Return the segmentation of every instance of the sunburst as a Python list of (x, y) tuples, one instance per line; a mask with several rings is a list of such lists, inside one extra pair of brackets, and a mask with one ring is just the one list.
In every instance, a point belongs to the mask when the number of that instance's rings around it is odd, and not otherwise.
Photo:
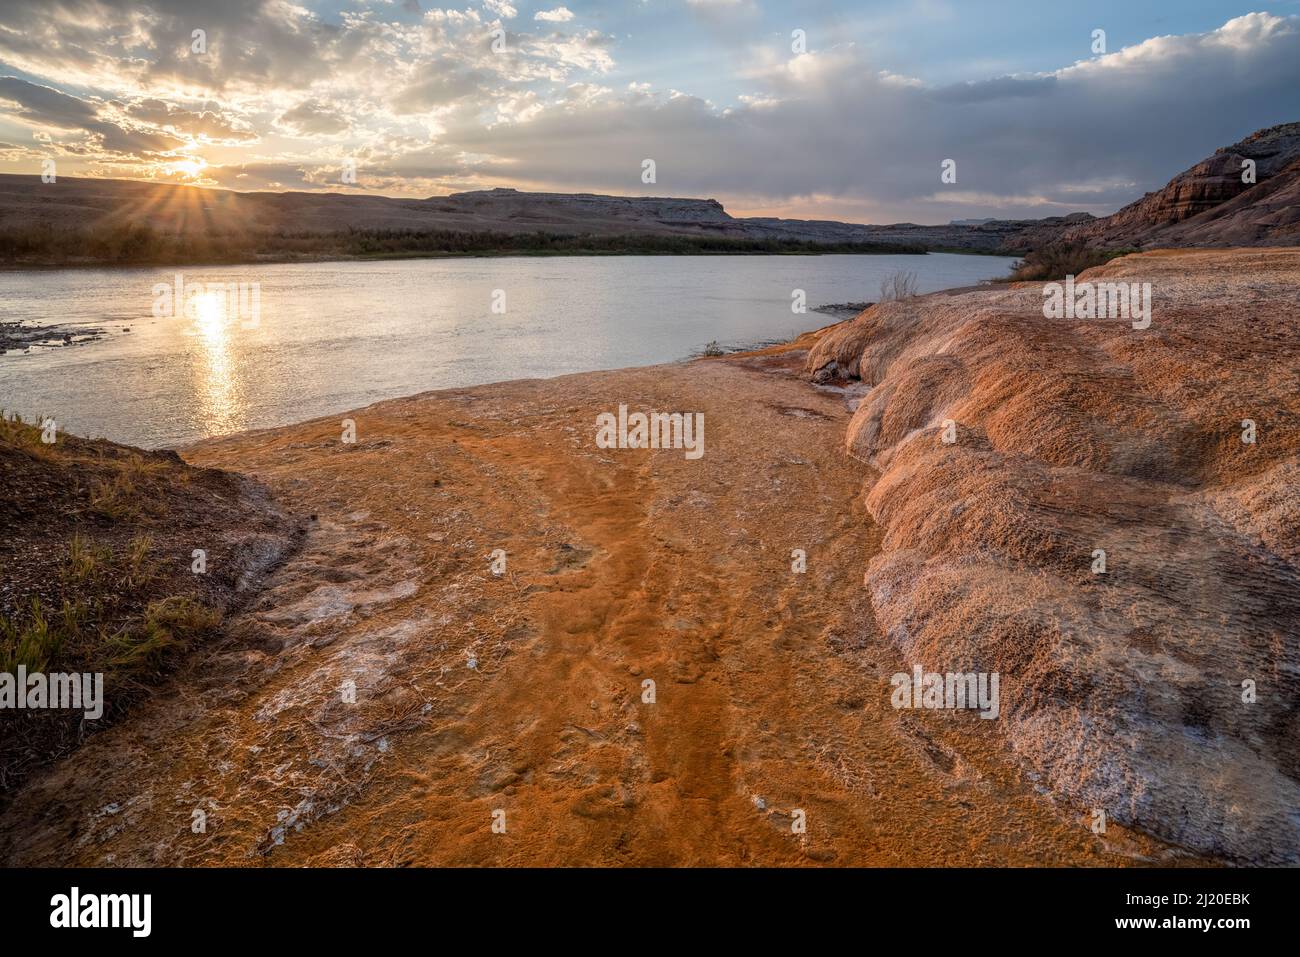
[(206, 161), (201, 157), (193, 156), (168, 163), (165, 168), (168, 172), (174, 175), (179, 175), (187, 179), (199, 179), (207, 165)]

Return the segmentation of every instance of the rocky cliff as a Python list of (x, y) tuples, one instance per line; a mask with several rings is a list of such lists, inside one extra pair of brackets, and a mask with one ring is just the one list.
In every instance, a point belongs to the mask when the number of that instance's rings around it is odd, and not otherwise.
[[(1147, 248), (1193, 246), (1284, 245), (1300, 241), (1300, 123), (1289, 123), (1258, 131), (1237, 144), (1225, 148), (1173, 178), (1164, 188), (1148, 194), (1110, 216), (1067, 229), (1063, 234), (1065, 240), (1110, 248)], [(1254, 163), (1254, 182), (1247, 182), (1247, 166)]]

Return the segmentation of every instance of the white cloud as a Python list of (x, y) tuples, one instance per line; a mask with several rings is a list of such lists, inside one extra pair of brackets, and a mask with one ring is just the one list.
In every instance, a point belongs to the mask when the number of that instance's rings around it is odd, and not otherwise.
[(486, 10), (504, 19), (512, 19), (518, 16), (518, 10), (506, 0), (483, 0), (483, 5)]
[(555, 22), (567, 22), (573, 20), (574, 16), (573, 12), (562, 6), (551, 10), (535, 12), (534, 21)]

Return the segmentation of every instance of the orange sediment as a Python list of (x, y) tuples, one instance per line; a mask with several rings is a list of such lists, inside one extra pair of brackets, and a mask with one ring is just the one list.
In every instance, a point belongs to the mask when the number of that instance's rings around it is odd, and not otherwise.
[[(260, 598), (228, 624), (225, 640), (194, 658), (167, 689), (22, 790), (0, 818), (0, 857), (12, 864), (332, 865), (944, 865), (1119, 864), (1172, 859), (1156, 842), (1115, 826), (1093, 835), (1086, 809), (1054, 803), (1012, 760), (994, 726), (974, 712), (895, 712), (888, 678), (911, 665), (876, 629), (862, 575), (880, 537), (860, 502), (865, 468), (842, 450), (849, 409), (841, 391), (813, 387), (794, 374), (806, 342), (752, 356), (446, 391), (383, 403), (355, 412), (356, 444), (341, 443), (343, 416), (208, 442), (185, 453), (189, 462), (251, 473), (266, 482), (288, 510), (316, 516), (302, 550), (274, 574)], [(694, 462), (678, 450), (600, 450), (594, 443), (596, 417), (625, 403), (632, 409), (704, 413), (707, 452)], [(792, 550), (806, 551), (806, 573), (792, 571)], [(494, 550), (506, 552), (505, 574), (491, 572)]]

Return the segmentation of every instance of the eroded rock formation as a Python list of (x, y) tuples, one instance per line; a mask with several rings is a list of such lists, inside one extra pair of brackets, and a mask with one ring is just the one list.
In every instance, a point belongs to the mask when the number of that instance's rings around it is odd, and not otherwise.
[[(1280, 245), (1300, 242), (1300, 123), (1290, 123), (1260, 130), (1236, 144), (1226, 147), (1170, 180), (1167, 185), (1109, 216), (1066, 229), (1063, 239), (1114, 249), (1195, 246)], [(1247, 161), (1254, 164), (1253, 181), (1247, 182)]]
[[(883, 530), (883, 548), (865, 570), (877, 620), (910, 660), (937, 671), (996, 671), (1001, 674), (1002, 726), (1011, 747), (1057, 794), (1198, 851), (1259, 864), (1300, 861), (1300, 359), (1300, 252), (1288, 250), (1165, 252), (1129, 256), (1085, 273), (1078, 281), (1151, 282), (1154, 321), (1142, 331), (1124, 319), (1046, 319), (1040, 283), (878, 304), (824, 336), (808, 358), (810, 374), (836, 369), (871, 386), (848, 427), (847, 449), (880, 472), (867, 491), (866, 505)], [(942, 441), (945, 420), (955, 427), (956, 442)], [(1105, 551), (1106, 572), (1094, 572), (1098, 551)]]

